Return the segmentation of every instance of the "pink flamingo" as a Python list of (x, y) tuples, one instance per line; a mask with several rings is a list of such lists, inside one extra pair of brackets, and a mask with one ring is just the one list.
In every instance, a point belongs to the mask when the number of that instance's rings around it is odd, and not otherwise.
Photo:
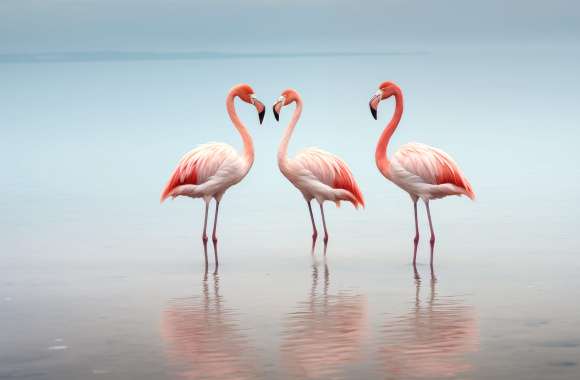
[(308, 148), (300, 152), (292, 159), (287, 159), (287, 150), (290, 139), (302, 111), (302, 101), (298, 92), (292, 89), (286, 89), (272, 107), (276, 120), (279, 121), (279, 117), (282, 107), (295, 102), (296, 106), (291, 120), (285, 132), (278, 150), (278, 164), (281, 172), (303, 195), (307, 203), (313, 228), (312, 245), (313, 250), (318, 235), (310, 202), (314, 198), (319, 204), (323, 223), (325, 248), (328, 241), (328, 235), (323, 206), (323, 202), (327, 200), (335, 202), (338, 207), (342, 200), (350, 202), (357, 208), (360, 204), (364, 207), (363, 196), (350, 170), (345, 162), (337, 156), (317, 148)]
[(161, 202), (170, 197), (185, 196), (193, 198), (203, 198), (205, 205), (205, 213), (202, 238), (204, 246), (205, 262), (207, 267), (207, 224), (209, 203), (213, 197), (216, 202), (212, 239), (214, 248), (214, 253), (216, 268), (218, 264), (217, 245), (218, 240), (216, 233), (219, 207), (222, 197), (227, 189), (241, 181), (249, 171), (254, 161), (254, 151), (252, 138), (236, 113), (234, 106), (234, 101), (237, 96), (243, 101), (256, 107), (261, 125), (265, 112), (264, 104), (257, 100), (251, 87), (246, 84), (238, 84), (231, 89), (226, 99), (226, 109), (233, 124), (240, 134), (244, 145), (244, 153), (242, 157), (231, 145), (220, 143), (210, 143), (199, 146), (184, 155), (173, 172), (161, 195)]
[(378, 169), (387, 179), (409, 193), (414, 205), (415, 230), (413, 262), (415, 265), (419, 235), (417, 212), (417, 202), (420, 197), (424, 201), (426, 207), (431, 235), (430, 241), (431, 251), (430, 263), (433, 264), (433, 251), (435, 240), (429, 205), (429, 200), (441, 198), (451, 195), (463, 195), (475, 200), (475, 194), (470, 184), (454, 160), (442, 150), (418, 143), (410, 143), (402, 146), (389, 160), (386, 152), (389, 141), (398, 125), (403, 112), (403, 98), (401, 89), (395, 83), (387, 81), (381, 84), (378, 91), (374, 94), (369, 103), (371, 112), (376, 121), (377, 117), (377, 108), (381, 100), (394, 96), (396, 104), (394, 115), (381, 134), (376, 149), (375, 158)]

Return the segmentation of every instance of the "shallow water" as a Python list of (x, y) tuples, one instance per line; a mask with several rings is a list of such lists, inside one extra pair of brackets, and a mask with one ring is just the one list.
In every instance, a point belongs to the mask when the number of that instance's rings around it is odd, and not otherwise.
[[(7, 105), (0, 115), (3, 174), (0, 221), (3, 249), (0, 255), (0, 379), (140, 378), (145, 379), (419, 379), (577, 379), (580, 373), (580, 272), (578, 221), (578, 96), (577, 50), (435, 51), (409, 55), (226, 59), (187, 61), (0, 64), (0, 103)], [(250, 81), (263, 103), (270, 104), (289, 84), (301, 90), (306, 108), (289, 150), (315, 145), (338, 154), (350, 164), (368, 203), (364, 210), (326, 205), (331, 238), (326, 259), (319, 245), (311, 256), (308, 211), (302, 199), (278, 172), (275, 160), (277, 143), (291, 112), (283, 113), (280, 127), (269, 114), (261, 128), (250, 108), (237, 107), (255, 137), (256, 161), (247, 179), (226, 194), (220, 210), (220, 268), (204, 271), (201, 237), (202, 204), (184, 199), (158, 205), (159, 192), (180, 155), (199, 143), (217, 140), (241, 146), (225, 115), (223, 102), (228, 87), (239, 81)], [(373, 162), (374, 144), (393, 104), (381, 104), (378, 123), (370, 118), (367, 103), (379, 81), (394, 78), (405, 91), (405, 114), (390, 151), (408, 141), (422, 141), (449, 151), (461, 165), (479, 195), (476, 202), (456, 198), (437, 201), (431, 206), (437, 237), (433, 272), (428, 264), (428, 229), (421, 206), (421, 237), (418, 268), (411, 266), (413, 223), (409, 197), (380, 177)]]
[(3, 282), (2, 310), (3, 337), (1, 374), (5, 378), (71, 379), (98, 376), (104, 378), (185, 378), (189, 379), (350, 378), (544, 378), (561, 379), (574, 378), (578, 372), (579, 330), (578, 309), (573, 300), (578, 294), (577, 265), (548, 267), (533, 256), (523, 268), (513, 268), (503, 260), (478, 259), (477, 264), (447, 262), (431, 272), (429, 265), (418, 265), (416, 273), (410, 264), (396, 262), (380, 267), (368, 257), (345, 258), (338, 252), (331, 252), (325, 261), (321, 251), (312, 259), (307, 249), (291, 258), (266, 258), (252, 263), (238, 258), (225, 262), (217, 274), (200, 271), (191, 255), (170, 255), (163, 260), (126, 265), (101, 262), (94, 265), (78, 264), (57, 274), (47, 268), (13, 268)]

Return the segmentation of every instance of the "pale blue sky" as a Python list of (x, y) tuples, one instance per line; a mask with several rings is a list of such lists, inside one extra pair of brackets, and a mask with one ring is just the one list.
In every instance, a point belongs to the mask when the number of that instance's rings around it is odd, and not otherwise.
[(0, 4), (0, 52), (76, 51), (93, 50), (145, 50), (149, 51), (198, 50), (258, 51), (265, 50), (325, 50), (382, 49), (439, 44), (564, 44), (577, 43), (580, 29), (577, 19), (580, 7), (577, 2), (571, 0), (537, 1), (515, 0), (510, 1), (494, 0), (479, 2), (455, 0), (437, 1), (408, 1), (396, 0), (344, 1), (315, 0), (311, 1), (255, 0), (240, 2), (217, 1), (85, 0), (3, 0)]

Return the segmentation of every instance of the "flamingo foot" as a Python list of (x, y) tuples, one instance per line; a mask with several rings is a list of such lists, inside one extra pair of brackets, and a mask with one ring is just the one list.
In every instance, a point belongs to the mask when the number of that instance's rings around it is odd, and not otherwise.
[(432, 264), (432, 262), (430, 266), (431, 278), (431, 283), (432, 287), (437, 281), (437, 278), (435, 274), (435, 272)]
[(415, 280), (420, 282), (421, 279), (415, 263), (413, 263), (414, 277)]

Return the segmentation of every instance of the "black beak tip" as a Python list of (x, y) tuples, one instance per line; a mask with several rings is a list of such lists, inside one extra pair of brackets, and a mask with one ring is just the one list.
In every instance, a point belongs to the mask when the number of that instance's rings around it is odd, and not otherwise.
[(370, 110), (372, 115), (375, 120), (377, 120), (377, 110), (371, 106), (370, 105)]
[(279, 121), (279, 114), (276, 110), (275, 106), (273, 106), (273, 111), (276, 121)]
[(265, 114), (265, 109), (264, 109), (258, 114), (259, 116), (259, 123), (262, 124)]

